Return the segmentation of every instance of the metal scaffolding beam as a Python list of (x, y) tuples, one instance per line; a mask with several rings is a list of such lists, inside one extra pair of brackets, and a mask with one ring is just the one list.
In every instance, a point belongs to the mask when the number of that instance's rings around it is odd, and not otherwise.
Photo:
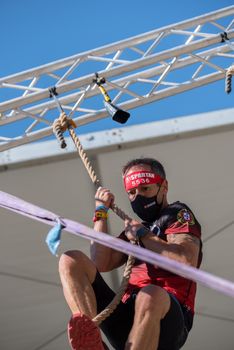
[[(3, 95), (8, 96), (0, 105), (0, 125), (4, 133), (0, 132), (0, 152), (48, 136), (52, 133), (53, 120), (58, 116), (56, 101), (50, 99), (49, 87), (56, 87), (59, 100), (64, 110), (76, 121), (77, 125), (83, 125), (104, 118), (108, 116), (106, 110), (102, 108), (102, 99), (99, 95), (99, 91), (93, 83), (94, 72), (97, 72), (106, 79), (105, 89), (112, 94), (112, 101), (122, 108), (126, 110), (138, 107), (224, 78), (226, 71), (232, 63), (234, 56), (234, 45), (231, 41), (234, 37), (234, 5), (220, 10), (127, 39), (19, 73), (0, 78), (0, 86)], [(12, 123), (18, 123), (24, 121), (24, 127), (19, 128), (19, 133), (13, 137), (6, 135), (5, 128)]]

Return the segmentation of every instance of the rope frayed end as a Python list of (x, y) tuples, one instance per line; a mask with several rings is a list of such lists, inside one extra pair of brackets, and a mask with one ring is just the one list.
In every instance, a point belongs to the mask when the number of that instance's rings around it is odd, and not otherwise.
[(53, 127), (53, 131), (56, 137), (60, 144), (61, 149), (66, 148), (67, 145), (64, 137), (63, 134), (66, 130), (77, 127), (76, 123), (71, 119), (68, 118), (65, 112), (62, 112), (59, 117), (59, 118), (54, 120)]
[(232, 90), (232, 75), (234, 75), (234, 65), (230, 66), (226, 73), (225, 85), (225, 89), (226, 93), (228, 93), (229, 94)]

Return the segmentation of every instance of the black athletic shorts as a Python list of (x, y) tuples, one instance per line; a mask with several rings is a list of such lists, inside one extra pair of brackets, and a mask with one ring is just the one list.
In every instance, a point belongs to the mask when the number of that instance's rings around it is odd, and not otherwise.
[[(187, 338), (188, 333), (192, 326), (193, 316), (191, 312), (179, 304), (176, 298), (169, 293), (171, 300), (171, 305), (169, 310), (165, 317), (161, 322), (159, 345), (158, 350), (179, 350), (185, 342)], [(134, 315), (134, 310), (136, 294), (133, 294), (127, 301), (126, 303), (120, 302), (115, 311), (105, 320), (101, 323), (100, 327), (115, 350), (123, 350), (133, 323)], [(97, 312), (100, 313), (114, 298), (115, 294), (103, 279), (99, 272), (97, 272), (95, 280), (92, 285), (97, 301)]]

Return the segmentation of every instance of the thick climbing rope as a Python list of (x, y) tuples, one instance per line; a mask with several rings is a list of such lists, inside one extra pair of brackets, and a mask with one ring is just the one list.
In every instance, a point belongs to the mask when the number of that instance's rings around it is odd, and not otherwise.
[[(226, 93), (230, 93), (232, 89), (231, 84), (232, 86), (232, 75), (234, 75), (234, 65), (233, 65), (229, 67), (226, 73), (225, 85), (225, 89)], [(227, 43), (231, 48), (233, 51), (233, 43), (231, 43), (229, 38), (228, 37), (227, 32), (224, 31), (224, 32), (220, 34), (221, 36), (221, 43)]]
[(229, 67), (226, 73), (225, 88), (226, 93), (230, 93), (232, 89), (232, 77), (234, 74), (234, 65), (233, 65)]
[[(76, 128), (76, 124), (72, 119), (68, 118), (65, 112), (62, 112), (59, 118), (54, 121), (53, 126), (53, 130), (56, 136), (60, 143), (62, 148), (66, 148), (66, 143), (63, 134), (67, 129), (70, 135), (84, 165), (92, 181), (96, 187), (100, 187), (100, 182), (85, 151), (84, 150), (79, 139), (74, 130)], [(102, 321), (103, 321), (114, 311), (121, 300), (124, 293), (127, 287), (133, 265), (134, 265), (135, 259), (133, 256), (128, 256), (128, 259), (125, 268), (121, 284), (114, 298), (110, 304), (100, 313), (92, 320), (96, 325), (100, 325)], [(117, 215), (123, 220), (130, 220), (132, 219), (113, 203), (111, 206), (112, 211)]]

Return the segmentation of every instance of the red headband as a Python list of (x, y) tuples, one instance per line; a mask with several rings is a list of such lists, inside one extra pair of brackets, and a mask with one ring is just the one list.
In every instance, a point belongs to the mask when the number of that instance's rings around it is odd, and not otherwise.
[(124, 184), (126, 191), (137, 187), (141, 184), (153, 184), (160, 183), (160, 184), (165, 180), (160, 176), (150, 171), (137, 171), (139, 172), (134, 172), (126, 176), (124, 176)]

